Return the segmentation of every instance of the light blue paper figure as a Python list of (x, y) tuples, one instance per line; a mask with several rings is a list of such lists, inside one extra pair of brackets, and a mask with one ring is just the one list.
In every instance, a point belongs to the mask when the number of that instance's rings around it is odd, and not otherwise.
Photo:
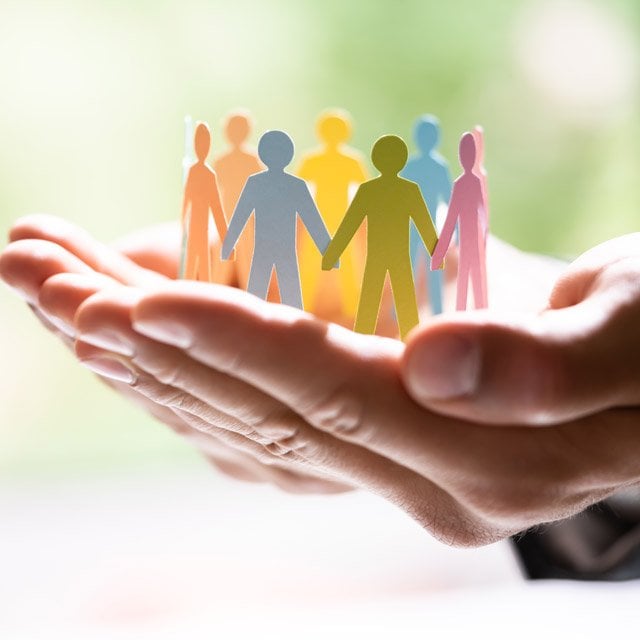
[(282, 303), (303, 309), (299, 270), (296, 253), (297, 245), (297, 220), (298, 214), (322, 255), (330, 242), (329, 234), (306, 184), (303, 180), (283, 171), (294, 156), (294, 146), (290, 137), (282, 131), (268, 131), (261, 137), (258, 147), (258, 155), (268, 170), (250, 176), (243, 189), (230, 222), (222, 247), (222, 259), (228, 259), (251, 215), (255, 216), (254, 250), (247, 291), (261, 298), (266, 299), (273, 270), (276, 275)]
[[(438, 119), (434, 116), (426, 114), (418, 118), (414, 126), (414, 138), (419, 152), (411, 156), (400, 175), (418, 184), (436, 226), (435, 218), (440, 202), (448, 206), (451, 196), (452, 184), (447, 162), (437, 150), (440, 138), (440, 127)], [(415, 226), (412, 222), (410, 237), (410, 254), (415, 280), (418, 281), (418, 270), (421, 257), (425, 262), (431, 308), (434, 315), (442, 313), (443, 307), (443, 270), (430, 271), (430, 258)]]

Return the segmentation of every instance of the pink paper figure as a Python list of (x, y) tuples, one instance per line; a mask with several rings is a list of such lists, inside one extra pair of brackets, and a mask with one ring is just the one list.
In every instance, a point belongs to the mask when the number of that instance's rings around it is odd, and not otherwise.
[(484, 223), (484, 233), (480, 245), (481, 254), (480, 257), (480, 263), (482, 270), (484, 301), (484, 307), (488, 307), (488, 287), (487, 276), (486, 255), (487, 243), (489, 232), (489, 209), (488, 198), (487, 173), (484, 164), (484, 151), (485, 147), (484, 140), (484, 131), (482, 127), (478, 125), (472, 131), (476, 145), (476, 160), (474, 164), (473, 172), (480, 179), (483, 197)]
[(463, 310), (467, 309), (467, 295), (469, 279), (471, 281), (476, 309), (486, 307), (486, 298), (483, 281), (481, 259), (485, 255), (480, 246), (484, 244), (485, 228), (485, 217), (484, 202), (481, 181), (472, 171), (476, 160), (476, 144), (472, 133), (466, 132), (461, 139), (459, 147), (459, 159), (465, 172), (455, 180), (444, 228), (432, 256), (431, 269), (440, 268), (449, 249), (457, 223), (459, 230), (459, 254), (456, 310)]

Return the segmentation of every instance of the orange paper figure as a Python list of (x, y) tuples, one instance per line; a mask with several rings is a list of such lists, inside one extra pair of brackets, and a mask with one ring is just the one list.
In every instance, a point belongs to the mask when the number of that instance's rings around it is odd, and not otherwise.
[(341, 255), (364, 220), (367, 225), (367, 254), (360, 298), (358, 306), (354, 330), (361, 333), (375, 333), (385, 278), (388, 272), (391, 284), (400, 333), (403, 339), (419, 321), (418, 311), (409, 248), (410, 221), (413, 221), (428, 251), (431, 255), (437, 243), (437, 235), (430, 213), (417, 184), (398, 176), (408, 160), (408, 150), (404, 141), (397, 136), (389, 135), (382, 137), (374, 144), (371, 157), (374, 165), (380, 172), (380, 176), (361, 184), (344, 218), (323, 257), (322, 269), (330, 269)]
[[(249, 176), (263, 170), (264, 166), (260, 161), (257, 153), (246, 145), (252, 126), (250, 115), (244, 111), (231, 112), (224, 125), (224, 132), (230, 148), (215, 159), (213, 166), (218, 179), (224, 211), (229, 215), (234, 211), (243, 188)], [(252, 218), (236, 246), (236, 257), (235, 266), (237, 283), (242, 289), (247, 289), (254, 244), (254, 223)]]
[[(344, 145), (351, 138), (351, 124), (349, 114), (340, 110), (331, 110), (321, 115), (316, 124), (317, 136), (322, 144), (321, 148), (307, 153), (303, 158), (297, 173), (299, 177), (310, 183), (315, 189), (315, 200), (324, 222), (330, 234), (335, 233), (349, 204), (349, 190), (359, 185), (367, 179), (367, 173), (360, 153)], [(318, 302), (318, 292), (325, 284), (330, 287), (335, 280), (320, 270), (320, 259), (313, 241), (306, 233), (302, 238), (299, 255), (302, 289), (306, 308), (314, 309)], [(343, 255), (339, 272), (339, 290), (342, 313), (352, 319), (356, 311), (358, 278), (357, 265), (361, 264), (364, 254), (364, 235), (360, 234)]]
[(484, 164), (484, 129), (480, 126), (475, 126), (472, 132), (476, 145), (476, 161), (474, 165), (473, 171), (480, 179), (482, 191), (484, 219), (483, 224), (483, 232), (480, 245), (480, 266), (482, 271), (483, 291), (484, 298), (483, 303), (483, 307), (488, 307), (488, 287), (486, 257), (486, 253), (489, 230), (489, 208), (488, 197), (487, 174)]
[(210, 131), (206, 123), (197, 123), (194, 139), (194, 147), (197, 160), (189, 170), (185, 186), (182, 213), (182, 222), (187, 234), (187, 242), (184, 275), (185, 279), (190, 279), (211, 282), (211, 261), (209, 245), (209, 216), (212, 212), (219, 236), (223, 239), (226, 234), (227, 226), (219, 195), (215, 173), (206, 162), (211, 143)]
[(486, 307), (481, 260), (484, 256), (483, 250), (485, 231), (484, 227), (485, 221), (484, 202), (481, 181), (472, 171), (476, 160), (476, 146), (473, 134), (467, 132), (462, 137), (459, 148), (459, 157), (464, 173), (455, 180), (447, 216), (442, 233), (432, 257), (432, 266), (438, 267), (442, 263), (451, 243), (456, 224), (459, 223), (459, 255), (456, 310), (463, 310), (467, 308), (468, 283), (471, 279), (476, 309)]

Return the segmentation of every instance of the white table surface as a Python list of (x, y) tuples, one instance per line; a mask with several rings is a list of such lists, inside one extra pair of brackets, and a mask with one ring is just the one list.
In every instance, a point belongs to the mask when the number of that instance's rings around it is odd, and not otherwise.
[(328, 497), (289, 496), (269, 487), (242, 484), (222, 478), (205, 467), (171, 473), (148, 470), (108, 475), (3, 482), (0, 491), (0, 638), (9, 640), (30, 638), (104, 639), (277, 637), (282, 638), (347, 637), (351, 638), (542, 637), (596, 638), (617, 628), (640, 635), (640, 583), (622, 585), (524, 581), (507, 543), (473, 550), (451, 549), (435, 541), (399, 510), (364, 492)]

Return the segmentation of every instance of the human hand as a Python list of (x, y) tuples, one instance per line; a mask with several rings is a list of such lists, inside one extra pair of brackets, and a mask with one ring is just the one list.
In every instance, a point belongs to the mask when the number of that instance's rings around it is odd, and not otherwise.
[[(340, 481), (372, 490), (399, 505), (437, 537), (454, 545), (477, 545), (499, 539), (538, 523), (566, 517), (640, 478), (637, 450), (640, 444), (635, 412), (626, 410), (603, 411), (547, 428), (531, 428), (526, 424), (484, 425), (440, 415), (419, 406), (409, 397), (400, 381), (409, 358), (400, 342), (372, 336), (361, 336), (291, 308), (264, 303), (242, 292), (209, 285), (181, 282), (149, 293), (115, 287), (90, 298), (79, 309), (76, 320), (82, 340), (77, 346), (80, 357), (95, 356), (94, 349), (126, 366), (131, 387), (163, 406), (178, 401), (181, 411), (206, 424), (261, 445), (256, 455), (319, 474), (329, 474)], [(161, 385), (177, 390), (167, 395)]]
[(403, 379), (413, 398), (425, 407), (443, 414), (485, 423), (545, 425), (562, 423), (616, 409), (635, 412), (639, 404), (640, 342), (637, 329), (640, 319), (640, 234), (633, 234), (604, 243), (587, 252), (569, 266), (555, 284), (546, 304), (535, 314), (484, 311), (473, 311), (440, 317), (416, 329), (409, 338), (402, 365)]
[[(19, 221), (10, 232), (11, 243), (0, 258), (0, 275), (29, 305), (42, 324), (73, 350), (77, 333), (74, 323), (74, 314), (83, 301), (100, 291), (125, 285), (143, 290), (159, 286), (176, 277), (180, 251), (180, 225), (161, 225), (132, 234), (117, 243), (117, 251), (103, 245), (75, 226), (51, 216), (30, 216)], [(267, 466), (236, 446), (231, 446), (208, 429), (203, 430), (201, 424), (188, 423), (172, 408), (149, 400), (125, 382), (101, 375), (112, 389), (143, 408), (199, 449), (212, 464), (228, 475), (241, 480), (256, 482), (270, 482), (289, 492), (313, 492), (328, 493), (345, 490), (348, 488), (308, 474), (295, 473), (276, 462)]]
[[(356, 428), (339, 435), (323, 433), (323, 427), (308, 422), (290, 438), (274, 435), (284, 422), (286, 427), (288, 413), (283, 413), (280, 419), (277, 413), (259, 417), (255, 434), (245, 433), (242, 445), (247, 446), (246, 439), (263, 438), (256, 455), (267, 456), (264, 460), (281, 464), (315, 469), (315, 473), (331, 473), (343, 478), (351, 478), (355, 484), (372, 489), (399, 504), (439, 537), (455, 544), (478, 544), (497, 538), (541, 520), (560, 517), (579, 509), (598, 493), (606, 494), (610, 487), (598, 486), (587, 495), (583, 492), (575, 495), (575, 483), (547, 482), (552, 486), (540, 485), (538, 467), (548, 465), (555, 474), (575, 481), (587, 473), (592, 479), (596, 469), (592, 466), (580, 467), (580, 460), (564, 466), (561, 454), (570, 447), (551, 446), (559, 439), (564, 446), (567, 436), (550, 435), (551, 430), (537, 430), (512, 428), (489, 431), (485, 428), (467, 424), (461, 421), (445, 421), (428, 412), (421, 412), (415, 416), (416, 405), (408, 399), (398, 383), (398, 372), (402, 345), (394, 341), (367, 336), (357, 336), (333, 326), (313, 321), (322, 331), (337, 332), (348, 344), (346, 361), (354, 360), (360, 370), (353, 375), (354, 363), (344, 368), (344, 357), (334, 359), (334, 368), (312, 366), (312, 373), (325, 369), (330, 375), (325, 379), (332, 380), (331, 372), (337, 367), (341, 375), (350, 378), (342, 387), (347, 395), (342, 401), (337, 395), (338, 408), (343, 407), (332, 420), (331, 411), (324, 419), (324, 431), (329, 430), (326, 423), (339, 423), (341, 417), (348, 416), (350, 390), (356, 401), (356, 410), (359, 400), (372, 398), (385, 405), (386, 410), (378, 411), (374, 402), (371, 412), (377, 420), (372, 424), (367, 420), (357, 420)], [(89, 299), (78, 314), (78, 322), (85, 322), (84, 330), (90, 339), (97, 328), (91, 324), (97, 320), (98, 332), (120, 322), (123, 308), (133, 310), (136, 298), (130, 290), (115, 287)], [(201, 429), (206, 427), (207, 419), (215, 423), (209, 427), (216, 428), (215, 419), (229, 420), (200, 403), (193, 395), (172, 391), (164, 395), (153, 376), (144, 383), (144, 372), (140, 368), (130, 386), (134, 394), (151, 396), (158, 394), (154, 402), (159, 411), (176, 402), (183, 407), (188, 406), (195, 412), (202, 411), (209, 417), (198, 423)], [(253, 298), (235, 291), (254, 310), (257, 302), (267, 316), (261, 319), (267, 334), (275, 328), (271, 322), (274, 309), (284, 314), (286, 336), (298, 335), (297, 343), (300, 339), (300, 331), (289, 332), (291, 314), (303, 315), (306, 321), (310, 317), (285, 307), (261, 304)], [(543, 269), (544, 262), (521, 257), (498, 246), (500, 253), (506, 254), (512, 263), (519, 261), (521, 273), (529, 272), (529, 283), (533, 280), (531, 272), (538, 276)], [(527, 480), (535, 485), (533, 489), (524, 481), (515, 484), (507, 471), (517, 472), (519, 477), (523, 466), (529, 458), (533, 458), (533, 472)], [(177, 286), (184, 295), (183, 286), (207, 289), (207, 295), (202, 302), (211, 303), (210, 295), (215, 288), (222, 298), (229, 298), (230, 289), (178, 282)], [(501, 288), (507, 293), (502, 297), (493, 295), (498, 308), (507, 301), (514, 307), (518, 304), (517, 297), (510, 292), (508, 278)], [(82, 341), (78, 346), (84, 357), (95, 357), (105, 350), (91, 351), (93, 347)], [(549, 491), (558, 492), (558, 485), (568, 496), (565, 500), (551, 502), (547, 499)], [(412, 429), (421, 438), (428, 438), (433, 446), (423, 449), (419, 440), (411, 442)], [(315, 359), (332, 359), (332, 354), (325, 349), (312, 350)], [(244, 315), (243, 309), (224, 300), (219, 300), (232, 312), (237, 311)], [(223, 422), (224, 429), (243, 429), (242, 423)], [(248, 420), (255, 411), (255, 405), (242, 405)], [(42, 272), (32, 268), (33, 282), (43, 282)], [(41, 255), (40, 266), (51, 266), (51, 256)], [(284, 384), (281, 375), (268, 376), (272, 384)], [(308, 432), (310, 447), (299, 439), (306, 428)], [(514, 291), (522, 290), (522, 280), (514, 279)], [(493, 507), (488, 515), (486, 505), (489, 494)], [(530, 492), (535, 496), (528, 503), (514, 498), (530, 498)], [(34, 248), (23, 247), (29, 256), (34, 255)], [(431, 481), (430, 475), (441, 477), (439, 483)], [(198, 421), (198, 416), (187, 411), (192, 421)], [(294, 321), (294, 326), (301, 328), (308, 324)], [(316, 410), (311, 412), (317, 416), (322, 407), (319, 402)], [(233, 394), (229, 394), (224, 401), (233, 401)], [(244, 391), (239, 396), (252, 400)], [(260, 335), (259, 331), (250, 331), (251, 336)], [(368, 443), (369, 431), (375, 441)], [(284, 382), (295, 388), (294, 384), (285, 378)], [(51, 296), (60, 303), (62, 296)], [(140, 340), (139, 332), (135, 332), (135, 340)], [(264, 427), (265, 433), (259, 434), (260, 426)], [(616, 487), (623, 481), (615, 478)], [(377, 362), (374, 368), (369, 367), (372, 361)], [(112, 360), (115, 353), (107, 351)], [(495, 449), (494, 460), (489, 454)], [(510, 269), (508, 275), (512, 277), (514, 269)], [(532, 438), (533, 442), (528, 446), (526, 441)], [(78, 286), (69, 290), (77, 293)], [(298, 370), (297, 362), (291, 373)], [(423, 470), (416, 475), (416, 467)], [(124, 326), (125, 333), (132, 328)], [(303, 384), (298, 377), (296, 385)], [(101, 311), (101, 305), (106, 305), (106, 309)], [(108, 300), (113, 293), (115, 300)], [(380, 454), (380, 446), (386, 453)], [(201, 372), (203, 381), (207, 376)], [(364, 385), (362, 381), (374, 383)], [(49, 285), (55, 289), (55, 282)], [(505, 273), (504, 269), (495, 274)], [(351, 391), (351, 378), (354, 384)], [(301, 444), (303, 451), (297, 449)], [(316, 330), (313, 335), (319, 337)]]

